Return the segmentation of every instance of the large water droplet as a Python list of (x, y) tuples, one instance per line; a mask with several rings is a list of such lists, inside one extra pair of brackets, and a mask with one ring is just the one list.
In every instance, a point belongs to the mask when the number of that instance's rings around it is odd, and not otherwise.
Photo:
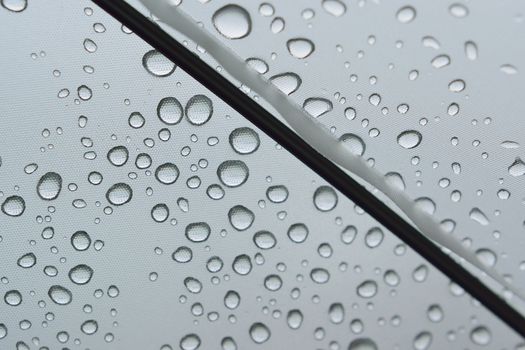
[(484, 226), (486, 226), (489, 224), (489, 220), (485, 214), (478, 208), (475, 207), (474, 209), (473, 207), (469, 213), (470, 218), (475, 221)]
[(161, 99), (157, 107), (157, 115), (159, 119), (163, 122), (168, 125), (173, 125), (177, 124), (182, 120), (183, 114), (183, 108), (180, 102), (174, 97), (166, 97)]
[(171, 75), (177, 66), (169, 60), (162, 54), (156, 50), (150, 50), (143, 55), (142, 63), (147, 72), (154, 76), (161, 77), (165, 77)]
[(203, 222), (198, 222), (196, 223), (192, 223), (187, 226), (185, 230), (185, 234), (188, 240), (192, 241), (193, 242), (203, 242), (207, 240), (211, 232), (211, 228), (210, 227), (207, 223)]
[(179, 170), (177, 166), (175, 164), (171, 163), (165, 163), (159, 166), (158, 166), (155, 172), (155, 176), (157, 180), (163, 184), (169, 185), (175, 183), (179, 176)]
[(345, 310), (342, 304), (340, 303), (335, 303), (330, 305), (329, 310), (329, 318), (331, 322), (335, 324), (339, 324), (343, 322), (345, 317)]
[(301, 223), (299, 223), (291, 225), (287, 232), (287, 234), (290, 240), (296, 243), (300, 243), (304, 242), (307, 238), (309, 233), (307, 226)]
[(298, 89), (302, 83), (301, 78), (297, 74), (289, 72), (291, 73), (285, 73), (276, 75), (270, 78), (270, 82), (286, 95), (290, 95)]
[(260, 140), (257, 132), (250, 128), (246, 127), (240, 127), (242, 128), (237, 128), (232, 131), (229, 136), (229, 140), (230, 144), (234, 151), (240, 154), (250, 154), (256, 151), (260, 144)]
[(245, 254), (243, 254), (236, 257), (235, 258), (232, 264), (232, 268), (237, 274), (241, 275), (245, 275), (249, 274), (252, 268), (252, 265), (251, 260), (249, 256)]
[(129, 152), (127, 148), (123, 146), (117, 146), (110, 149), (107, 154), (107, 158), (110, 162), (113, 165), (119, 167), (124, 165), (127, 161), (129, 157)]
[(408, 23), (413, 21), (416, 17), (416, 10), (411, 6), (405, 6), (401, 8), (397, 12), (396, 16), (399, 22), (404, 23)]
[(471, 331), (470, 336), (471, 339), (474, 344), (481, 345), (488, 345), (491, 341), (491, 332), (484, 326), (478, 326)]
[(93, 269), (89, 266), (84, 264), (80, 264), (70, 269), (69, 274), (68, 274), (71, 281), (75, 283), (75, 284), (82, 285), (86, 284), (91, 280), (93, 273)]
[(249, 169), (245, 163), (239, 160), (227, 160), (220, 164), (217, 170), (217, 174), (220, 180), (225, 186), (230, 187), (236, 187), (240, 186), (246, 182), (249, 176)]
[(25, 210), (25, 202), (23, 198), (15, 195), (16, 196), (11, 196), (6, 198), (1, 207), (2, 212), (8, 216), (17, 217), (23, 214)]
[(72, 300), (72, 295), (71, 291), (64, 287), (59, 285), (54, 285), (49, 288), (48, 293), (49, 296), (51, 300), (55, 303), (59, 305), (65, 305), (69, 304)]
[(333, 108), (332, 102), (326, 99), (322, 98), (309, 98), (304, 101), (303, 105), (303, 109), (309, 114), (314, 117), (317, 118), (321, 116), (326, 113), (330, 112)]
[(243, 8), (237, 5), (230, 4), (219, 9), (213, 14), (212, 19), (213, 25), (220, 34), (229, 39), (239, 39), (248, 35), (251, 30), (251, 19), (249, 13)]
[(76, 231), (71, 237), (71, 243), (75, 250), (80, 251), (84, 251), (88, 249), (90, 247), (91, 243), (91, 239), (88, 233), (84, 231)]
[(243, 231), (249, 228), (253, 223), (255, 216), (253, 212), (247, 208), (241, 205), (236, 205), (229, 210), (228, 214), (228, 218), (231, 224), (235, 229), (239, 231)]
[(11, 290), (6, 292), (4, 296), (4, 300), (7, 305), (13, 306), (17, 306), (21, 304), (22, 302), (22, 296), (20, 292), (16, 290)]
[(376, 282), (371, 280), (367, 280), (360, 284), (357, 288), (357, 293), (360, 297), (365, 298), (371, 298), (375, 296), (377, 292), (378, 287)]
[(378, 350), (378, 348), (376, 344), (369, 338), (359, 338), (354, 340), (349, 344), (348, 349), (349, 350)]
[(183, 337), (180, 342), (180, 348), (183, 350), (196, 350), (200, 347), (201, 341), (199, 337), (195, 334), (188, 334)]
[(154, 206), (151, 211), (151, 216), (153, 220), (160, 223), (166, 221), (169, 215), (169, 209), (167, 205), (163, 203), (159, 203)]
[(303, 320), (303, 315), (301, 311), (297, 309), (293, 309), (288, 312), (287, 317), (287, 322), (288, 326), (292, 329), (298, 329), (301, 327)]
[(415, 130), (407, 130), (398, 135), (397, 140), (398, 144), (404, 148), (409, 149), (411, 149), (416, 147), (421, 143), (422, 137), (421, 133)]
[(41, 177), (38, 182), (37, 187), (37, 192), (40, 198), (46, 200), (52, 200), (56, 199), (59, 195), (62, 187), (62, 180), (61, 176), (57, 173), (53, 172), (48, 172)]
[(124, 183), (117, 183), (110, 187), (106, 193), (106, 198), (108, 202), (114, 205), (119, 206), (128, 203), (132, 198), (133, 193), (131, 187)]
[(277, 242), (275, 237), (274, 234), (268, 231), (258, 231), (258, 232), (254, 234), (253, 239), (254, 242), (257, 247), (264, 250), (273, 248), (276, 244)]
[(303, 59), (307, 57), (312, 54), (315, 49), (313, 42), (307, 39), (303, 38), (295, 38), (287, 41), (287, 46), (288, 50), (292, 56), (299, 59)]
[(22, 267), (23, 268), (29, 268), (33, 267), (36, 263), (37, 260), (35, 254), (33, 253), (27, 253), (20, 257), (17, 261), (18, 266)]
[(91, 335), (97, 332), (98, 328), (98, 323), (94, 320), (88, 320), (81, 324), (81, 331), (87, 335)]
[(207, 97), (203, 95), (195, 95), (189, 99), (186, 105), (185, 109), (185, 113), (187, 117), (189, 122), (194, 125), (202, 125), (206, 123), (211, 117), (213, 112), (213, 108), (212, 101)]
[(514, 162), (509, 166), (508, 170), (509, 174), (515, 177), (525, 175), (525, 164), (520, 158), (516, 158)]
[(14, 12), (20, 12), (26, 9), (27, 7), (27, 0), (1, 0), (1, 5), (8, 10)]
[(335, 208), (338, 202), (338, 197), (334, 189), (328, 186), (320, 186), (315, 192), (313, 198), (314, 204), (317, 209), (323, 212), (331, 211)]
[(268, 327), (262, 323), (258, 322), (259, 323), (255, 323), (250, 327), (249, 332), (251, 338), (255, 343), (260, 344), (261, 344), (267, 341), (272, 336)]
[(365, 236), (365, 241), (366, 245), (370, 248), (375, 248), (380, 245), (384, 237), (383, 231), (378, 227), (374, 227), (369, 230)]
[(325, 11), (330, 14), (336, 17), (342, 16), (346, 11), (346, 7), (343, 2), (342, 2), (338, 0), (323, 0), (322, 2), (322, 6)]
[(362, 139), (358, 136), (352, 133), (346, 133), (342, 135), (341, 135), (339, 139), (339, 141), (343, 142), (345, 148), (349, 149), (351, 153), (352, 153), (358, 156), (362, 156), (364, 153), (366, 147)]

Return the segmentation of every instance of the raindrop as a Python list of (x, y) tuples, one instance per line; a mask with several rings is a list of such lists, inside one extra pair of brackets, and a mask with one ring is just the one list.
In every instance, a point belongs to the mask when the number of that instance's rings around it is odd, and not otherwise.
[(357, 295), (363, 298), (371, 298), (375, 296), (377, 292), (378, 287), (376, 282), (371, 280), (367, 280), (360, 284), (357, 288)]
[(22, 296), (20, 292), (16, 290), (11, 290), (6, 292), (4, 296), (4, 300), (7, 305), (13, 306), (17, 306), (21, 304), (22, 302)]
[(70, 280), (76, 284), (81, 285), (87, 284), (91, 279), (93, 274), (93, 270), (90, 266), (83, 264), (81, 264), (74, 267), (70, 270), (68, 275), (69, 275)]
[(246, 182), (248, 178), (249, 174), (249, 169), (245, 163), (239, 160), (227, 160), (222, 163), (218, 166), (217, 173), (220, 180), (225, 186), (230, 187), (236, 187), (240, 186)]
[(87, 335), (91, 335), (97, 332), (98, 328), (98, 323), (94, 320), (86, 320), (81, 326), (81, 331)]
[(482, 326), (478, 326), (471, 331), (470, 336), (471, 339), (474, 344), (481, 345), (488, 345), (491, 341), (491, 334), (489, 330), (486, 327)]
[(155, 178), (160, 182), (167, 185), (175, 183), (179, 176), (179, 170), (177, 166), (175, 164), (171, 163), (165, 163), (157, 167), (155, 171)]
[(245, 155), (246, 154), (250, 154), (254, 152), (258, 149), (260, 144), (260, 140), (258, 134), (253, 129), (246, 127), (240, 127), (242, 128), (237, 128), (232, 131), (229, 136), (229, 142), (232, 148), (236, 153)]
[(509, 75), (513, 75), (518, 73), (518, 69), (514, 66), (510, 64), (504, 64), (500, 66), (501, 73), (502, 72)]
[(322, 98), (309, 98), (304, 101), (303, 105), (303, 109), (309, 114), (314, 117), (317, 118), (321, 116), (326, 113), (330, 112), (333, 108), (333, 104), (329, 100)]
[(151, 210), (151, 216), (153, 220), (159, 223), (166, 221), (169, 215), (169, 209), (167, 205), (163, 203), (159, 203), (154, 206)]
[(260, 74), (265, 74), (269, 70), (268, 66), (266, 62), (260, 59), (256, 58), (250, 58), (246, 60), (246, 63), (256, 71)]
[(132, 198), (133, 193), (131, 187), (124, 183), (117, 183), (112, 186), (107, 190), (106, 194), (106, 198), (111, 205), (119, 206), (128, 203)]
[(243, 255), (238, 255), (234, 260), (232, 264), (232, 267), (235, 272), (240, 275), (245, 275), (249, 274), (252, 268), (252, 265), (251, 260), (249, 256), (245, 254), (241, 254)]
[(190, 293), (197, 294), (201, 292), (202, 288), (203, 287), (201, 282), (197, 279), (192, 277), (188, 277), (184, 279), (184, 284), (187, 289)]
[(460, 92), (464, 90), (465, 88), (465, 83), (464, 81), (460, 79), (456, 79), (456, 80), (451, 81), (448, 86), (450, 91), (453, 92)]
[(346, 244), (351, 244), (354, 240), (357, 234), (357, 230), (355, 226), (351, 225), (349, 225), (345, 227), (341, 233), (341, 241)]
[(405, 190), (405, 183), (402, 177), (399, 173), (394, 172), (390, 172), (386, 174), (385, 175), (385, 179), (388, 184), (398, 190), (401, 191)]
[(455, 17), (460, 18), (466, 17), (468, 14), (468, 8), (465, 6), (461, 4), (457, 3), (450, 5), (449, 10), (450, 14)]
[(20, 216), (24, 213), (25, 209), (25, 202), (23, 198), (15, 195), (16, 196), (11, 196), (6, 198), (1, 207), (2, 212), (7, 215), (9, 216), (16, 217)]
[(508, 168), (508, 170), (509, 174), (515, 177), (525, 175), (525, 164), (519, 157), (515, 159), (515, 160)]
[(112, 165), (119, 167), (125, 165), (129, 157), (129, 152), (127, 148), (123, 146), (117, 146), (110, 149), (107, 154), (107, 158)]
[(33, 253), (27, 253), (19, 258), (17, 261), (17, 265), (23, 268), (29, 268), (33, 267), (36, 263), (37, 260), (35, 254)]
[(303, 320), (303, 315), (300, 310), (296, 309), (295, 309), (288, 311), (287, 318), (287, 322), (288, 326), (292, 329), (298, 329), (301, 327)]
[(84, 251), (88, 249), (90, 247), (91, 243), (91, 239), (88, 233), (84, 231), (76, 231), (71, 237), (71, 243), (75, 250), (80, 251)]
[(203, 95), (195, 95), (189, 99), (186, 105), (185, 110), (186, 117), (187, 117), (189, 122), (194, 125), (202, 125), (209, 121), (211, 117), (213, 112), (213, 108), (212, 101), (207, 97)]
[(343, 322), (345, 317), (345, 310), (342, 304), (340, 303), (335, 303), (330, 305), (329, 310), (329, 318), (331, 322), (335, 324), (339, 324)]
[(328, 186), (320, 186), (315, 192), (313, 198), (314, 204), (317, 209), (323, 212), (331, 211), (335, 208), (338, 202), (338, 197), (334, 189)]
[(293, 73), (285, 73), (279, 74), (274, 76), (270, 78), (270, 82), (275, 86), (282, 92), (287, 95), (290, 95), (298, 89), (302, 83), (301, 78), (297, 74)]
[(191, 241), (196, 243), (203, 242), (207, 240), (211, 232), (211, 228), (207, 223), (203, 222), (198, 222), (194, 223), (188, 224), (185, 230), (185, 234), (187, 239)]
[(413, 7), (409, 6), (405, 6), (398, 10), (396, 16), (399, 22), (404, 23), (408, 23), (413, 21), (416, 17), (416, 11)]
[(322, 6), (325, 11), (330, 14), (336, 17), (342, 16), (346, 11), (346, 6), (341, 1), (337, 0), (323, 0), (322, 2)]
[(8, 10), (14, 12), (20, 12), (26, 9), (27, 7), (27, 0), (1, 0), (1, 5)]
[(472, 41), (467, 41), (464, 46), (465, 54), (468, 59), (472, 61), (477, 59), (478, 55), (478, 49), (476, 44)]
[(276, 203), (281, 203), (287, 200), (289, 194), (288, 190), (285, 186), (281, 185), (277, 185), (275, 186), (271, 186), (267, 189), (266, 194), (267, 197), (271, 202)]
[(416, 147), (420, 144), (422, 139), (422, 135), (418, 131), (412, 130), (407, 130), (399, 134), (397, 138), (397, 141), (399, 145), (406, 149), (411, 149)]
[(138, 129), (144, 126), (145, 122), (145, 118), (144, 117), (140, 112), (132, 112), (129, 117), (128, 120), (128, 124), (133, 128)]
[(66, 288), (62, 286), (56, 285), (54, 285), (49, 288), (48, 293), (49, 296), (51, 300), (55, 303), (59, 305), (65, 305), (69, 304), (72, 300), (72, 295), (71, 291)]
[(470, 212), (469, 213), (469, 217), (473, 220), (477, 222), (483, 226), (487, 226), (489, 224), (489, 220), (485, 214), (478, 208), (472, 208)]
[(359, 338), (354, 340), (349, 344), (348, 349), (349, 350), (378, 350), (378, 348), (376, 344), (371, 339), (367, 338)]
[(346, 133), (342, 135), (341, 135), (339, 139), (340, 143), (341, 141), (345, 147), (345, 148), (349, 149), (351, 153), (357, 156), (361, 156), (364, 154), (366, 146), (362, 139), (358, 136), (352, 133)]
[(241, 231), (247, 230), (253, 223), (255, 216), (253, 212), (247, 208), (241, 205), (236, 205), (229, 210), (228, 214), (228, 218), (231, 224), (236, 230)]
[(303, 59), (307, 57), (312, 54), (315, 49), (313, 42), (307, 39), (303, 38), (295, 38), (287, 41), (287, 46), (288, 50), (292, 56), (299, 59)]
[(291, 225), (287, 232), (287, 234), (290, 240), (295, 243), (300, 243), (304, 242), (307, 238), (309, 233), (307, 226), (301, 223), (298, 223)]
[(62, 187), (62, 179), (60, 175), (54, 172), (48, 172), (41, 177), (38, 182), (37, 187), (37, 192), (40, 198), (44, 200), (52, 200), (56, 199), (59, 195)]
[(369, 230), (365, 236), (365, 241), (366, 245), (370, 248), (375, 248), (380, 245), (383, 240), (384, 236), (383, 231), (378, 227), (374, 227)]
[(183, 108), (180, 102), (174, 97), (166, 97), (161, 99), (157, 107), (157, 115), (160, 120), (164, 123), (168, 125), (173, 125), (177, 124), (182, 120), (183, 114)]
[(479, 261), (484, 265), (489, 267), (493, 267), (496, 263), (497, 261), (497, 257), (495, 253), (491, 250), (485, 248), (481, 248), (476, 251), (476, 255)]
[(250, 327), (249, 332), (251, 338), (255, 343), (260, 344), (261, 344), (267, 341), (272, 336), (268, 327), (262, 323), (258, 322), (259, 323), (255, 323)]
[(237, 5), (229, 4), (219, 9), (213, 14), (212, 19), (213, 25), (220, 34), (229, 39), (240, 39), (245, 37), (251, 32), (251, 19), (249, 13), (243, 8)]
[(264, 250), (273, 248), (276, 244), (276, 239), (272, 232), (266, 231), (258, 231), (258, 232), (254, 234), (253, 239), (254, 242), (257, 247)]
[(432, 342), (432, 335), (430, 332), (424, 331), (418, 334), (414, 339), (413, 346), (414, 344), (414, 349), (419, 350), (427, 350), (430, 346)]
[(439, 69), (449, 65), (450, 64), (450, 60), (449, 56), (445, 55), (439, 55), (432, 59), (431, 63), (435, 68)]
[(324, 284), (328, 282), (330, 278), (330, 274), (329, 273), (326, 269), (322, 268), (315, 268), (311, 270), (310, 275), (311, 278), (313, 282), (320, 284)]
[(142, 63), (147, 72), (154, 76), (161, 77), (165, 77), (171, 75), (176, 68), (176, 65), (169, 60), (162, 54), (156, 50), (150, 50), (144, 54), (142, 59)]
[(191, 261), (193, 256), (192, 250), (189, 247), (185, 246), (181, 246), (174, 251), (172, 255), (172, 259), (177, 262), (182, 263), (186, 263)]
[(201, 343), (201, 341), (199, 337), (195, 334), (188, 334), (183, 337), (180, 342), (180, 348), (183, 350), (195, 350), (199, 348)]
[(237, 308), (240, 304), (241, 299), (240, 298), (239, 294), (235, 291), (229, 290), (225, 295), (224, 300), (224, 304), (227, 308), (232, 310)]

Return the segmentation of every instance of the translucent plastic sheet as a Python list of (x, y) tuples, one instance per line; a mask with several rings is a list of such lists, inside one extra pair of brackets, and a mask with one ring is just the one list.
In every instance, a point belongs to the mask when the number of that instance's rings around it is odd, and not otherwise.
[(520, 339), (471, 298), (363, 212), (212, 94), (101, 10), (86, 1), (35, 1), (25, 6), (23, 1), (2, 1), (0, 24), (2, 31), (0, 127), (1, 291), (0, 347), (8, 349), (196, 349), (305, 348), (338, 349), (520, 348)]
[[(500, 282), (504, 278), (518, 290), (523, 289), (523, 261), (521, 253), (523, 223), (521, 186), (523, 165), (520, 159), (520, 109), (515, 101), (519, 99), (521, 78), (517, 63), (525, 54), (521, 46), (512, 44), (523, 33), (520, 4), (513, 2), (498, 3), (482, 2), (472, 4), (437, 2), (408, 5), (400, 2), (362, 2), (348, 3), (334, 0), (302, 2), (299, 7), (295, 2), (264, 3), (252, 2), (171, 2), (172, 13), (163, 7), (164, 1), (133, 1), (127, 1), (148, 15), (162, 7), (161, 20), (169, 24), (162, 27), (185, 43), (213, 66), (225, 64), (217, 50), (204, 51), (206, 46), (199, 36), (185, 34), (202, 46), (197, 46), (173, 29), (182, 30), (180, 18), (169, 22), (175, 12), (185, 14), (197, 22), (199, 27), (288, 95), (290, 103), (301, 106), (320, 123), (318, 138), (324, 138), (323, 126), (350, 149), (350, 153), (362, 156), (376, 172), (370, 174), (351, 163), (347, 168), (377, 187), (376, 174), (381, 174), (401, 187), (417, 209), (441, 223), (440, 235), (435, 235), (436, 227), (428, 228), (425, 221), (418, 223), (418, 214), (404, 210), (408, 205), (382, 190), (401, 207), (423, 232), (464, 258), (498, 272)], [(244, 91), (257, 95), (263, 92), (231, 71), (226, 62), (226, 76), (232, 74)], [(291, 128), (322, 148), (309, 133), (292, 124)], [(436, 238), (448, 238), (454, 237), (453, 245)], [(493, 34), (492, 26), (498, 29), (505, 39)], [(337, 146), (328, 146), (328, 152), (336, 153)]]

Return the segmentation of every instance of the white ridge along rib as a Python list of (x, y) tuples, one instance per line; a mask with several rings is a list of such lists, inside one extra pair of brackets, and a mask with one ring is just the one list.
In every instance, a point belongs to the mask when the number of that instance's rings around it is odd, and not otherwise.
[(290, 100), (287, 96), (251, 67), (232, 50), (223, 44), (178, 8), (179, 0), (140, 0), (156, 18), (187, 37), (210, 53), (213, 58), (234, 78), (254, 91), (272, 106), (296, 133), (326, 158), (348, 171), (356, 175), (379, 190), (388, 197), (404, 212), (426, 237), (448, 249), (475, 266), (525, 302), (525, 296), (522, 292), (505, 280), (503, 276), (493, 268), (483, 264), (473, 252), (462, 245), (460, 241), (442, 229), (439, 223), (433, 216), (417, 207), (417, 203), (413, 200), (402, 190), (388, 183), (383, 174), (368, 165), (363, 158), (352, 153), (349, 148), (331, 134), (326, 127), (306, 113), (302, 107)]

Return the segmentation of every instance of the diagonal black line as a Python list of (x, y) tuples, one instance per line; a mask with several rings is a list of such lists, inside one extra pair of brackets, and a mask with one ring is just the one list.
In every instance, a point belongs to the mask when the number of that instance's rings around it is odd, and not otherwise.
[(411, 225), (337, 166), (323, 156), (290, 129), (225, 78), (155, 24), (123, 0), (91, 0), (130, 29), (216, 95), (286, 149), (329, 183), (367, 212), (374, 218), (485, 306), (515, 331), (525, 338), (525, 318), (505, 301), (423, 235)]

